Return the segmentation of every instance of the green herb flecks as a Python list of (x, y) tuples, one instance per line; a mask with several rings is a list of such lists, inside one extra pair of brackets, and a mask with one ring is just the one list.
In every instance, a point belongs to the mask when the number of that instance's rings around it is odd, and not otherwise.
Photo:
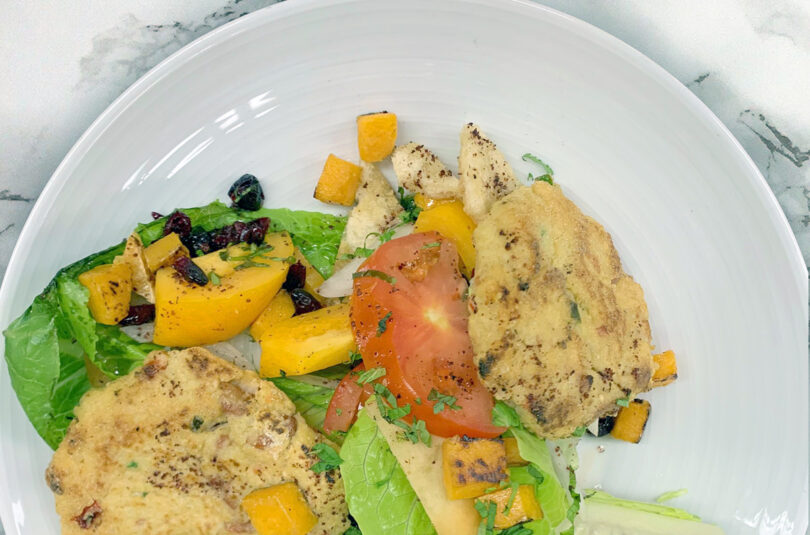
[(538, 157), (531, 154), (531, 153), (527, 153), (522, 156), (523, 161), (530, 161), (540, 166), (544, 170), (544, 174), (535, 177), (531, 172), (528, 176), (528, 180), (533, 181), (543, 181), (553, 185), (553, 178), (554, 172), (551, 167)]
[(434, 388), (428, 393), (427, 400), (436, 402), (433, 407), (434, 414), (437, 414), (441, 412), (446, 408), (453, 410), (461, 410), (460, 406), (456, 405), (457, 398), (452, 396), (443, 394)]
[(399, 202), (404, 211), (400, 216), (401, 220), (405, 223), (411, 223), (415, 222), (421, 210), (421, 209), (416, 203), (414, 199), (414, 194), (406, 194), (403, 187), (398, 187), (399, 198)]
[(629, 395), (625, 397), (617, 400), (616, 401), (616, 405), (623, 407), (628, 407), (631, 399)]
[(362, 385), (369, 383), (386, 375), (386, 369), (382, 367), (375, 367), (362, 372), (358, 373), (357, 384)]
[(581, 319), (580, 312), (577, 303), (571, 300), (570, 305), (570, 315), (573, 320), (580, 323)]
[(390, 311), (378, 322), (377, 335), (378, 337), (385, 333), (387, 329), (387, 325), (392, 316), (392, 312)]
[(433, 243), (429, 243), (422, 246), (422, 249), (427, 249), (431, 248), (440, 247), (441, 246), (441, 242), (431, 242)]
[(191, 422), (190, 429), (195, 432), (199, 431), (204, 422), (202, 418), (198, 416), (194, 416)]
[(477, 535), (494, 535), (494, 523), (497, 510), (497, 506), (494, 502), (488, 501), (487, 502), (476, 500), (474, 504), (475, 508), (481, 517), (482, 519), (478, 530)]
[(577, 437), (582, 437), (586, 431), (587, 428), (584, 426), (579, 426), (581, 427), (577, 427), (572, 435), (572, 436)]
[(221, 284), (221, 280), (219, 276), (213, 271), (210, 271), (208, 275), (209, 280), (210, 280), (213, 285), (218, 286)]
[(430, 447), (431, 441), (431, 434), (427, 431), (425, 422), (414, 418), (412, 423), (410, 424), (400, 419), (410, 414), (411, 408), (410, 403), (402, 406), (398, 406), (396, 396), (385, 386), (379, 383), (375, 383), (374, 388), (375, 396), (381, 416), (388, 422), (402, 429), (402, 436), (407, 440), (413, 443), (422, 442)]
[(362, 356), (359, 352), (351, 351), (349, 353), (349, 363), (352, 367), (353, 366), (358, 362), (362, 361)]
[(126, 465), (128, 469), (129, 468), (138, 468), (138, 463), (135, 461), (131, 461)]
[(396, 279), (393, 277), (381, 271), (375, 270), (366, 270), (362, 271), (359, 271), (352, 274), (352, 279), (355, 279), (367, 277), (372, 277), (380, 279), (392, 285), (396, 283)]
[(311, 470), (316, 473), (320, 473), (332, 470), (338, 467), (342, 464), (343, 460), (331, 445), (323, 443), (317, 443), (311, 450), (320, 460), (311, 466)]
[(510, 512), (516, 498), (519, 487), (519, 483), (513, 481), (510, 485), (511, 491), (510, 496), (504, 508), (503, 513), (504, 515), (508, 515)]

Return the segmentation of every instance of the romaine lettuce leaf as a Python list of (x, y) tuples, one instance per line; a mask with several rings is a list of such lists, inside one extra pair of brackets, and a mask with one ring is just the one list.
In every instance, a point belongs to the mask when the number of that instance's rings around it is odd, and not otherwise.
[(435, 531), (426, 513), (378, 427), (365, 411), (361, 410), (355, 424), (350, 428), (340, 452), (343, 462), (340, 467), (350, 513), (354, 517), (363, 533), (391, 535), (435, 535)]
[[(23, 408), (37, 431), (52, 448), (56, 447), (64, 436), (74, 408), (89, 385), (84, 363), (84, 355), (111, 379), (126, 374), (142, 363), (146, 354), (160, 346), (135, 342), (116, 327), (96, 324), (87, 308), (88, 292), (77, 280), (78, 275), (99, 265), (111, 263), (125, 249), (123, 242), (71, 264), (59, 271), (51, 282), (24, 313), (9, 325), (5, 333), (5, 354), (13, 387)], [(302, 252), (320, 273), (329, 274), (336, 255), (346, 218), (333, 215), (283, 209), (265, 209), (254, 212), (240, 211), (217, 201), (206, 206), (182, 210), (190, 217), (192, 225), (211, 230), (242, 220), (270, 217), (272, 231), (288, 230)], [(163, 217), (138, 226), (136, 230), (146, 246), (161, 237), (167, 217)]]
[[(323, 434), (323, 425), (328, 405), (331, 400), (334, 390), (324, 386), (315, 385), (286, 377), (269, 378), (272, 383), (289, 397), (309, 426)], [(337, 442), (342, 437), (332, 437)]]

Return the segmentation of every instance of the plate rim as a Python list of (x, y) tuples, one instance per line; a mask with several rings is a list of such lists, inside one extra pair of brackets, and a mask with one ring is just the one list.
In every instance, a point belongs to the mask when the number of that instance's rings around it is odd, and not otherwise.
[[(185, 45), (150, 69), (126, 89), (102, 111), (71, 147), (49, 178), (29, 213), (12, 251), (0, 289), (0, 321), (8, 314), (8, 323), (15, 317), (5, 304), (13, 293), (11, 280), (18, 280), (23, 266), (22, 245), (31, 241), (31, 235), (41, 219), (58, 200), (60, 192), (82, 159), (115, 121), (122, 114), (154, 85), (206, 50), (254, 27), (272, 23), (277, 20), (318, 9), (323, 6), (366, 4), (371, 0), (331, 0), (328, 4), (320, 0), (297, 0), (293, 2), (280, 2), (257, 10), (220, 26)], [(531, 0), (453, 0), (459, 4), (480, 5), (506, 10), (511, 8), (524, 11), (525, 15), (555, 20), (570, 33), (587, 40), (628, 62), (669, 90), (699, 120), (719, 135), (717, 142), (727, 144), (734, 156), (747, 171), (738, 179), (747, 181), (760, 199), (764, 200), (764, 207), (785, 253), (796, 283), (807, 294), (808, 270), (796, 238), (786, 216), (773, 191), (751, 157), (732, 133), (710, 108), (673, 75), (652, 59), (619, 38), (581, 19)], [(3, 484), (0, 488), (0, 523), (9, 535), (13, 523), (10, 499)], [(0, 362), (0, 375), (7, 375), (7, 366), (4, 357)], [(4, 462), (0, 464), (0, 481), (7, 481)], [(0, 440), (0, 459), (6, 459), (4, 445)], [(8, 328), (5, 322), (0, 324), (0, 329)], [(0, 345), (0, 356), (5, 352)], [(429, 6), (430, 0), (421, 1)]]

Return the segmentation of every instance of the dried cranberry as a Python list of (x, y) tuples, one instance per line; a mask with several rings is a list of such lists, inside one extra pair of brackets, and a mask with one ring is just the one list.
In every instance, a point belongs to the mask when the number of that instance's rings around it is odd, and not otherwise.
[(230, 236), (231, 238), (231, 243), (240, 243), (246, 241), (248, 233), (248, 226), (245, 222), (239, 221), (235, 221), (231, 226)]
[(270, 222), (269, 218), (264, 217), (253, 220), (248, 224), (249, 234), (246, 240), (249, 243), (261, 244), (264, 240), (264, 238), (269, 228)]
[(287, 290), (290, 291), (303, 288), (305, 284), (306, 276), (306, 267), (299, 261), (289, 267), (286, 279), (282, 287)]
[(155, 220), (159, 219), (165, 216), (157, 212), (153, 211), (151, 213), (151, 217)]
[(314, 298), (310, 293), (300, 288), (297, 288), (290, 291), (290, 296), (295, 307), (295, 315), (298, 315), (318, 310), (322, 308), (322, 306), (319, 301)]
[(127, 317), (120, 321), (120, 325), (128, 326), (131, 325), (140, 325), (154, 320), (155, 316), (155, 305), (151, 304), (142, 304), (140, 305), (136, 305), (130, 306)]
[(189, 217), (181, 211), (174, 211), (168, 218), (164, 227), (163, 234), (164, 236), (173, 232), (177, 234), (182, 238), (188, 236), (191, 231), (191, 222)]
[(93, 526), (94, 522), (98, 519), (100, 522), (100, 517), (102, 513), (102, 509), (95, 499), (92, 504), (84, 508), (80, 514), (72, 518), (76, 521), (80, 528), (84, 529), (88, 529)]
[(213, 250), (219, 250), (227, 247), (230, 242), (229, 239), (229, 234), (226, 226), (225, 228), (212, 232), (210, 236), (210, 245)]
[(194, 257), (209, 253), (213, 250), (211, 243), (211, 237), (209, 233), (200, 227), (194, 227), (191, 231), (189, 235), (181, 240)]
[(174, 261), (173, 266), (178, 273), (187, 281), (202, 286), (206, 285), (208, 282), (208, 277), (189, 257), (181, 256)]
[(260, 209), (264, 198), (264, 194), (261, 185), (255, 176), (249, 174), (245, 174), (234, 182), (229, 189), (228, 194), (235, 206), (244, 210), (254, 211)]

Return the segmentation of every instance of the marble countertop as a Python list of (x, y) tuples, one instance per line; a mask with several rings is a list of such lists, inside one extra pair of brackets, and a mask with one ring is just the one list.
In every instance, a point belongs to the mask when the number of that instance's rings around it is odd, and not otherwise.
[[(82, 2), (31, 1), (6, 3), (0, 30), (0, 96), (0, 119), (3, 125), (0, 141), (0, 281), (24, 222), (42, 188), (66, 153), (88, 126), (122, 91), (164, 58), (215, 27), (273, 3), (277, 0), (197, 0), (193, 2), (145, 0), (89, 0)], [(810, 85), (810, 5), (804, 0), (757, 2), (753, 0), (680, 0), (619, 0), (598, 3), (587, 0), (544, 0), (545, 4), (589, 22), (621, 38), (666, 68), (708, 105), (740, 141), (763, 173), (789, 220), (808, 264), (810, 259), (810, 103), (805, 91)]]

